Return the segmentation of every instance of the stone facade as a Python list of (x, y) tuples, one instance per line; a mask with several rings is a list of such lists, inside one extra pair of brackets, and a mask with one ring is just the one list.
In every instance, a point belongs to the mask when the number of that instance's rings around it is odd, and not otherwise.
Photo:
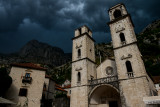
[(76, 30), (75, 33), (75, 38), (73, 38), (73, 47), (72, 54), (73, 52), (72, 59), (72, 79), (71, 84), (72, 88), (71, 93), (71, 104), (70, 102), (71, 107), (77, 107), (75, 106), (82, 107), (88, 107), (88, 90), (89, 90), (87, 85), (89, 80), (92, 78), (96, 78), (95, 68), (96, 69), (94, 62), (95, 62), (94, 40), (92, 38), (92, 34), (90, 30), (87, 26), (82, 26), (82, 27)]
[[(43, 86), (45, 79), (45, 71), (43, 70), (27, 69), (28, 68), (14, 67), (14, 65), (11, 69), (10, 76), (12, 77), (13, 81), (11, 86), (9, 90), (8, 91), (6, 96), (13, 101), (17, 103), (17, 105), (22, 106), (27, 104), (28, 106), (29, 107), (40, 107), (40, 102), (42, 95), (43, 90)], [(26, 83), (22, 83), (22, 77), (25, 76), (26, 73), (31, 73), (31, 76), (33, 80), (32, 80), (31, 84)], [(27, 94), (26, 98), (25, 96), (19, 96), (20, 88), (24, 88), (27, 89)]]
[(75, 36), (73, 39), (72, 63), (72, 70), (71, 91), (72, 89), (71, 98), (71, 107), (104, 107), (102, 106), (111, 107), (145, 107), (146, 105), (143, 100), (143, 97), (153, 96), (157, 94), (153, 83), (149, 76), (147, 75), (142, 58), (141, 59), (141, 54), (136, 43), (137, 41), (136, 36), (134, 32), (134, 26), (132, 22), (131, 18), (123, 4), (118, 4), (108, 10), (110, 19), (109, 26), (111, 31), (112, 41), (114, 52), (115, 60), (111, 59), (107, 59), (103, 62), (95, 69), (95, 64), (94, 42), (91, 35), (92, 34), (90, 30), (87, 26), (83, 26), (75, 31)]
[[(106, 59), (105, 61), (100, 64), (97, 68), (97, 78), (103, 78), (115, 75), (117, 75), (116, 64), (114, 60), (112, 59)], [(111, 70), (111, 71), (108, 75), (107, 71), (109, 67)], [(107, 65), (107, 66), (106, 67), (106, 65)]]
[(52, 100), (52, 102), (55, 98), (54, 99), (55, 93), (55, 82), (51, 79), (49, 78), (51, 77), (45, 77), (45, 79), (43, 89), (43, 95), (45, 96), (44, 99), (47, 100)]
[(49, 76), (46, 75), (46, 69), (39, 66), (35, 64), (29, 63), (20, 63), (16, 64), (12, 64), (12, 67), (9, 75), (12, 77), (12, 82), (11, 86), (7, 92), (5, 96), (12, 101), (18, 104), (9, 106), (10, 107), (31, 107), (43, 107), (47, 104), (48, 107), (54, 106), (53, 105), (54, 96), (55, 88), (55, 82), (51, 80)]
[(144, 107), (145, 105), (142, 99), (146, 96), (152, 96), (152, 87), (149, 85), (154, 83), (149, 82), (147, 82), (151, 80), (149, 78), (147, 75), (142, 58), (141, 59), (141, 54), (137, 46), (136, 42), (137, 42), (135, 33), (134, 32), (134, 26), (133, 24), (130, 16), (125, 8), (126, 7), (122, 4), (119, 4), (109, 10), (111, 20), (109, 23), (110, 28), (112, 36), (112, 40), (113, 44), (115, 58), (117, 71), (119, 80), (120, 94), (122, 98), (120, 99), (124, 99), (125, 102), (121, 101), (122, 105), (122, 106), (139, 107)]

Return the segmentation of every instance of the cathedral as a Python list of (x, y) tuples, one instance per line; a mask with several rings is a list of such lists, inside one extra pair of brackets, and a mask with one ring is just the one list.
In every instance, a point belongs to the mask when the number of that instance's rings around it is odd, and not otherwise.
[(144, 97), (155, 96), (157, 92), (152, 81), (148, 75), (147, 75), (140, 51), (138, 49), (136, 36), (134, 30), (134, 25), (132, 21), (131, 17), (126, 8), (124, 4), (117, 4), (108, 10), (110, 21), (108, 24), (110, 28), (113, 47), (114, 55), (115, 60), (108, 58), (104, 61), (97, 67), (95, 63), (95, 55), (94, 40), (92, 37), (92, 31), (85, 25), (75, 30), (75, 35), (73, 39), (72, 56), (72, 68), (71, 89), (71, 99), (70, 103), (71, 107), (147, 107), (143, 100)]

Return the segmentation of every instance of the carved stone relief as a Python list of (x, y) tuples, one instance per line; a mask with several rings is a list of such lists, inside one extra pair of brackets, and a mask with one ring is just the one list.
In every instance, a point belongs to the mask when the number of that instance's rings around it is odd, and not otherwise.
[(130, 55), (129, 53), (128, 56), (123, 55), (121, 58), (121, 60), (127, 59), (132, 57), (131, 53)]

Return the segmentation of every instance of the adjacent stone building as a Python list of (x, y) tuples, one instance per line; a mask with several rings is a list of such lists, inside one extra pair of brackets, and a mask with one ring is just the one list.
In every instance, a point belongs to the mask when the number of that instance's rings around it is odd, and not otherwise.
[(145, 107), (146, 105), (143, 100), (144, 97), (147, 97), (157, 95), (157, 92), (152, 81), (148, 75), (147, 75), (143, 61), (141, 57), (141, 54), (137, 46), (137, 41), (136, 36), (134, 30), (134, 26), (132, 22), (131, 17), (123, 3), (118, 5), (114, 6), (108, 10), (110, 19), (109, 25), (111, 32), (114, 54), (115, 59), (108, 58), (103, 62), (96, 68), (95, 60), (94, 41), (92, 37), (92, 31), (85, 25), (75, 30), (75, 37), (71, 40), (73, 40), (72, 61), (72, 65), (71, 96), (70, 107)]
[[(18, 64), (14, 64), (10, 65), (12, 66), (10, 73), (10, 77), (11, 76), (13, 81), (12, 82), (11, 86), (7, 92), (5, 97), (16, 103), (18, 104), (11, 106), (12, 107), (33, 107), (38, 107), (42, 106), (43, 107), (45, 103), (45, 101), (49, 101), (51, 105), (46, 107), (52, 107), (52, 103), (54, 99), (54, 95), (55, 83), (47, 76), (46, 75), (46, 69), (37, 65), (30, 63), (16, 63)], [(48, 102), (47, 104), (49, 104)]]
[(155, 84), (155, 87), (158, 92), (159, 97), (160, 95), (160, 76), (152, 76), (154, 84)]

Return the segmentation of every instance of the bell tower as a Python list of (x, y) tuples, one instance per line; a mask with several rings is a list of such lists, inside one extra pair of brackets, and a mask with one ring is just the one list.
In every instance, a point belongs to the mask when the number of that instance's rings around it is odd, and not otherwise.
[(95, 69), (96, 71), (95, 62), (95, 55), (94, 44), (94, 40), (92, 37), (92, 31), (85, 25), (75, 30), (75, 37), (71, 40), (73, 40), (72, 55), (72, 70), (71, 87), (72, 87), (71, 92), (71, 101), (70, 103), (71, 107), (88, 107), (88, 93), (89, 89), (88, 84), (88, 80), (90, 80), (96, 78), (96, 74)]
[(137, 41), (136, 36), (134, 30), (134, 26), (130, 15), (127, 11), (124, 4), (119, 4), (113, 7), (108, 10), (110, 19), (110, 21), (108, 24), (110, 28), (112, 39), (113, 46), (115, 59), (116, 63), (117, 70), (119, 81), (120, 94), (121, 98), (122, 107), (145, 107), (145, 105), (142, 99), (146, 96), (151, 96), (151, 90), (149, 84), (150, 79), (147, 74), (145, 69), (143, 61), (141, 57), (141, 54), (137, 46)]

